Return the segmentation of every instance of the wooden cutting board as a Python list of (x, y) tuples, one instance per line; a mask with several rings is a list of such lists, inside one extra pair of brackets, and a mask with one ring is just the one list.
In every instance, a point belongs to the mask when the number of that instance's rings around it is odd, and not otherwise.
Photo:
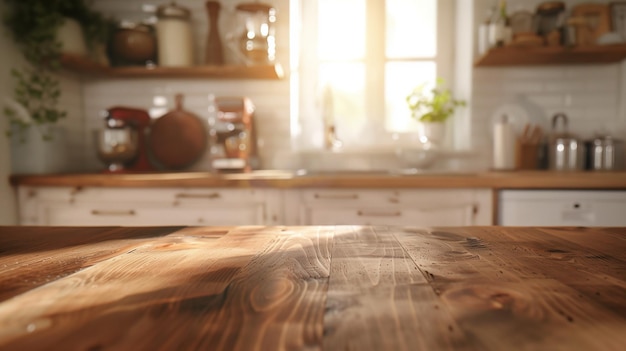
[(176, 105), (175, 109), (167, 113), (155, 121), (150, 128), (149, 143), (149, 147), (151, 154), (161, 167), (167, 170), (182, 170), (192, 165), (205, 153), (207, 146), (207, 135), (206, 128), (198, 116), (183, 109), (183, 96), (179, 94), (175, 96), (176, 101)]

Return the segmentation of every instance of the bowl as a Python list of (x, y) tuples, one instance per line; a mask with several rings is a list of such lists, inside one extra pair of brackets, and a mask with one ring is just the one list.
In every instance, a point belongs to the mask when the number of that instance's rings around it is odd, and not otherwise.
[(438, 160), (439, 152), (434, 146), (426, 144), (418, 147), (400, 148), (397, 151), (397, 155), (403, 167), (405, 168), (421, 170), (430, 168)]
[(127, 164), (133, 160), (138, 155), (138, 133), (134, 128), (128, 127), (122, 128), (114, 128), (95, 130), (95, 141), (98, 158), (105, 163), (109, 172), (120, 172), (125, 170)]

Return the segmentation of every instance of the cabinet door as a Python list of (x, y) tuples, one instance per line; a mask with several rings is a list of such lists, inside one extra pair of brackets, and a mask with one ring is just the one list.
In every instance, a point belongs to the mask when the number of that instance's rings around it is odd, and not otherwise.
[(491, 189), (384, 189), (379, 190), (363, 189), (320, 189), (293, 191), (286, 199), (286, 217), (291, 219), (290, 224), (309, 225), (340, 225), (344, 224), (371, 225), (458, 226), (471, 225), (490, 225), (492, 216)]
[(560, 190), (556, 191), (544, 190), (502, 190), (499, 195), (499, 225), (512, 226), (626, 226), (626, 191)]
[(365, 207), (357, 209), (353, 208), (305, 208), (302, 217), (304, 220), (305, 224), (326, 225), (388, 225), (411, 226), (460, 226), (473, 224), (474, 205), (460, 205), (434, 209), (404, 208), (397, 207), (383, 208), (369, 208)]
[(72, 188), (23, 187), (19, 191), (20, 223), (31, 225), (118, 225), (126, 226), (139, 225), (145, 226), (156, 225), (254, 225), (277, 224), (282, 221), (282, 209), (279, 203), (281, 197), (269, 189), (241, 189), (161, 188), (157, 189), (145, 188)]
[(78, 205), (69, 205), (49, 204), (41, 206), (39, 217), (43, 225), (86, 226), (106, 226), (110, 225), (121, 226), (137, 226), (180, 225), (249, 225), (263, 223), (264, 204), (257, 204), (232, 206), (206, 207), (157, 207), (145, 204), (133, 203), (108, 204), (104, 203), (82, 203)]

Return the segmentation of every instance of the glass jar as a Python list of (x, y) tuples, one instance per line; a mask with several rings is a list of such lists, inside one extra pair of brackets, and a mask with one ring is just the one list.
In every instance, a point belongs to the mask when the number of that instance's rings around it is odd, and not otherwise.
[(276, 52), (275, 33), (274, 24), (276, 20), (276, 10), (270, 5), (259, 3), (244, 3), (236, 6), (236, 10), (238, 11), (238, 15), (243, 23), (244, 27), (239, 40), (240, 49), (248, 64), (266, 64), (275, 61)]
[(157, 46), (156, 39), (154, 33), (154, 29), (150, 26), (146, 24), (121, 21), (112, 36), (110, 47), (111, 58), (112, 64), (116, 66), (135, 65), (152, 65), (156, 64)]

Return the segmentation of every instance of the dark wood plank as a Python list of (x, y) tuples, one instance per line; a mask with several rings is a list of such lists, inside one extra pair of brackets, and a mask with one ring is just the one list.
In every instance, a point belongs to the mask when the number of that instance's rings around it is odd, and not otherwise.
[(575, 64), (589, 64), (610, 63), (622, 61), (626, 56), (626, 45), (622, 44), (616, 44), (614, 45), (602, 45), (571, 47), (548, 47), (544, 46), (538, 47), (522, 47), (510, 46), (491, 49), (475, 62), (475, 67), (506, 66), (533, 65), (552, 65)]
[(307, 350), (321, 349), (324, 309), (328, 284), (333, 233), (332, 227), (289, 227), (281, 230), (275, 240), (263, 250), (234, 278), (229, 286), (219, 310), (213, 310), (208, 313), (201, 342), (194, 346), (198, 349), (215, 350)]
[(0, 302), (39, 286), (61, 278), (102, 261), (128, 251), (157, 236), (162, 236), (180, 229), (181, 227), (130, 228), (110, 227), (87, 227), (83, 228), (71, 227), (0, 227), (0, 296)]
[(598, 252), (601, 255), (608, 255), (626, 262), (626, 228), (600, 228), (596, 227), (592, 228), (579, 227), (575, 228), (561, 227), (546, 227), (544, 228), (537, 228), (541, 231), (560, 238), (577, 244), (584, 249), (588, 248)]
[(129, 251), (15, 297), (0, 304), (0, 349), (15, 350), (48, 350), (51, 344), (60, 350), (125, 349), (129, 350), (194, 349), (204, 327), (202, 323), (207, 310), (219, 308), (226, 295), (229, 282), (258, 252), (276, 237), (276, 230), (265, 230), (260, 227), (233, 228), (224, 235), (218, 235), (210, 228), (189, 228), (143, 243)]
[(61, 57), (61, 62), (64, 67), (70, 70), (83, 74), (110, 77), (127, 78), (132, 77), (149, 78), (190, 78), (233, 79), (268, 79), (275, 80), (284, 78), (284, 72), (280, 64), (268, 65), (254, 65), (250, 66), (240, 65), (209, 65), (185, 67), (169, 67), (157, 66), (148, 68), (139, 66), (111, 67), (94, 62), (77, 55), (66, 54)]
[(318, 345), (321, 341), (323, 311), (330, 256), (331, 230), (321, 231), (315, 228), (290, 230), (283, 228), (239, 227), (220, 237), (203, 234), (203, 228), (185, 229), (137, 247), (133, 250), (0, 304), (0, 348), (38, 350), (54, 345), (59, 349), (104, 349), (241, 350), (292, 349)]
[[(583, 276), (593, 280), (592, 267), (561, 257), (561, 250), (581, 259), (582, 252), (577, 252), (573, 246), (532, 228), (476, 227), (472, 228), (443, 228), (422, 234), (434, 237), (446, 237), (453, 252), (463, 248), (487, 263), (481, 265), (480, 272), (485, 272), (490, 265), (492, 271), (502, 271), (504, 276), (516, 276), (517, 279), (499, 281), (474, 279), (475, 272), (470, 271), (465, 280), (455, 267), (449, 268), (456, 279), (437, 283), (437, 288), (464, 331), (480, 341), (487, 349), (500, 350), (504, 349), (599, 350), (621, 350), (626, 343), (626, 322), (624, 314), (615, 311), (612, 307), (624, 307), (622, 286), (623, 282), (617, 277), (605, 283), (620, 292), (619, 303), (613, 305), (593, 293), (594, 287), (578, 280)], [(609, 269), (618, 272), (622, 270), (618, 261), (612, 261), (614, 267)], [(436, 252), (430, 257), (434, 264), (442, 263)], [(429, 251), (421, 251), (422, 260), (428, 260)], [(446, 265), (439, 268), (446, 271)]]
[(342, 227), (335, 233), (335, 239), (325, 318), (324, 350), (455, 350), (478, 349), (461, 331), (416, 265), (395, 238), (392, 233), (382, 228), (358, 227)]

